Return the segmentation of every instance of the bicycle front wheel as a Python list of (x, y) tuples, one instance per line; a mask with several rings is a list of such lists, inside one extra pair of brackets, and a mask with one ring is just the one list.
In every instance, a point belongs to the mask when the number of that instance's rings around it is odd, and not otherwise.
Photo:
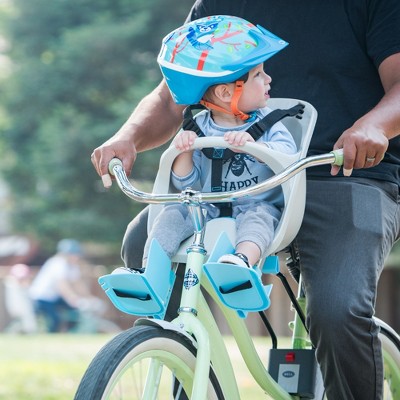
[[(193, 381), (196, 358), (196, 350), (190, 340), (177, 332), (169, 330), (156, 326), (137, 326), (121, 333), (104, 346), (92, 361), (82, 379), (75, 396), (75, 400), (117, 400), (177, 399), (184, 400), (190, 398), (193, 385)], [(207, 398), (218, 400), (224, 398), (216, 377), (210, 366), (210, 371)]]
[(382, 321), (378, 320), (377, 321), (381, 328), (379, 336), (382, 344), (382, 348), (384, 364), (384, 393), (383, 400), (396, 400), (400, 398), (400, 338), (395, 331)]

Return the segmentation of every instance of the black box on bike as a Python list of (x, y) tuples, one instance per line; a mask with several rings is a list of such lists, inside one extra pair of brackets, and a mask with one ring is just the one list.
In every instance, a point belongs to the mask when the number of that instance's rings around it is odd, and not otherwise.
[(311, 349), (270, 349), (268, 370), (270, 374), (277, 383), (290, 394), (301, 396), (301, 397), (313, 399), (315, 395), (315, 385), (318, 366), (315, 356), (315, 350)]

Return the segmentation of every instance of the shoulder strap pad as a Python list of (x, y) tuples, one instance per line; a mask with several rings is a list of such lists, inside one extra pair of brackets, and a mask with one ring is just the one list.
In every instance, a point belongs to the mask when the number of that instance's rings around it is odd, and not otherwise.
[(190, 130), (195, 132), (198, 136), (199, 137), (203, 137), (205, 136), (195, 120), (193, 110), (198, 110), (200, 111), (207, 110), (207, 108), (201, 104), (193, 104), (195, 105), (190, 105), (185, 108), (183, 112), (183, 119), (182, 128), (185, 130)]
[(271, 112), (262, 119), (247, 129), (247, 131), (253, 138), (256, 142), (265, 132), (268, 132), (272, 127), (274, 125), (282, 119), (290, 116), (291, 117), (302, 118), (301, 116), (304, 112), (304, 105), (300, 103), (299, 104), (288, 109), (276, 109)]

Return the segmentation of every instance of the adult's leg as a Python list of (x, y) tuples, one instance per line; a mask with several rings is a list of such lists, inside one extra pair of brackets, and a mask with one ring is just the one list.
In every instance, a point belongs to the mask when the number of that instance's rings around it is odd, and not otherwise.
[[(66, 302), (63, 298), (59, 298), (54, 304), (58, 315), (60, 319), (60, 324), (57, 331), (61, 331), (61, 327), (67, 331), (72, 331), (78, 326), (80, 316), (80, 312), (78, 308), (73, 307)], [(66, 326), (60, 326), (64, 324)]]
[(48, 333), (55, 333), (59, 331), (61, 322), (61, 319), (56, 307), (56, 302), (47, 301), (43, 300), (35, 300), (35, 312), (39, 315), (43, 315), (46, 321), (47, 329)]
[(379, 400), (382, 396), (383, 369), (381, 349), (378, 337), (378, 328), (372, 319), (376, 297), (377, 283), (386, 258), (394, 242), (399, 237), (399, 200), (398, 187), (394, 184), (375, 182), (367, 179), (343, 178), (334, 178), (327, 180), (308, 180), (306, 209), (303, 223), (296, 241), (300, 255), (300, 265), (308, 301), (307, 318), (312, 342), (317, 348), (317, 357), (321, 366), (328, 399), (365, 400)]
[(129, 224), (126, 231), (122, 242), (121, 255), (123, 261), (126, 267), (131, 268), (141, 268), (142, 264), (143, 252), (147, 237), (147, 226), (149, 207), (145, 207)]

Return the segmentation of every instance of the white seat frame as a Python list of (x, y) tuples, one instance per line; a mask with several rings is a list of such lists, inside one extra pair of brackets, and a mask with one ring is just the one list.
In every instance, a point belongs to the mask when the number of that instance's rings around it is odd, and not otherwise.
[[(287, 128), (295, 140), (298, 150), (295, 154), (287, 155), (267, 148), (259, 149), (257, 145), (250, 143), (245, 146), (250, 146), (254, 155), (269, 166), (277, 174), (296, 161), (306, 157), (317, 118), (317, 110), (309, 103), (301, 100), (285, 98), (270, 98), (267, 105), (272, 109), (288, 109), (300, 103), (304, 105), (304, 112), (301, 119), (290, 117), (285, 118), (281, 121)], [(281, 185), (284, 197), (284, 209), (273, 240), (263, 256), (262, 263), (266, 256), (275, 254), (287, 247), (294, 239), (300, 227), (304, 215), (306, 191), (306, 177), (304, 170)], [(171, 145), (163, 154), (160, 159), (159, 168), (153, 188), (153, 193), (168, 193), (170, 189), (170, 172), (174, 159), (180, 153)], [(222, 231), (226, 231), (232, 243), (235, 243), (235, 221), (231, 218), (218, 218), (208, 222), (204, 239), (205, 247), (210, 252)], [(186, 249), (193, 240), (190, 238), (183, 242), (178, 252), (172, 261), (177, 262), (186, 262)], [(149, 230), (156, 216), (163, 206), (154, 204), (150, 206), (148, 225)]]

